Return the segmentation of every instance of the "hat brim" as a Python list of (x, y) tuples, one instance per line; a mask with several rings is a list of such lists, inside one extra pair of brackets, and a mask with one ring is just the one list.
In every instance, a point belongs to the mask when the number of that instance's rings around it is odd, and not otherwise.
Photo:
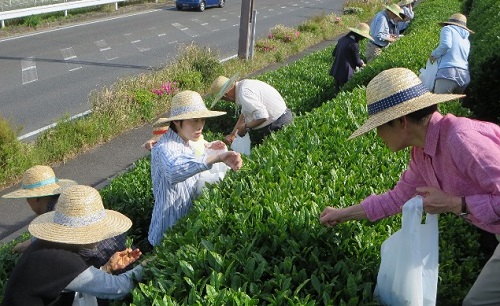
[(37, 188), (31, 189), (27, 189), (21, 188), (9, 193), (2, 196), (2, 198), (29, 198), (49, 196), (60, 194), (63, 188), (77, 184), (77, 182), (72, 180), (64, 179), (60, 179), (55, 183), (54, 183)]
[(362, 32), (355, 28), (348, 28), (348, 30), (353, 32), (366, 38), (372, 41), (374, 41), (374, 39), (368, 34), (370, 33), (366, 33)]
[(465, 26), (461, 24), (453, 22), (446, 21), (444, 22), (440, 22), (438, 23), (440, 26), (453, 25), (460, 27), (466, 30), (472, 34), (476, 33)]
[(39, 239), (60, 243), (71, 244), (91, 244), (119, 235), (127, 231), (132, 225), (131, 219), (116, 211), (110, 210), (105, 210), (106, 215), (102, 220), (90, 225), (78, 227), (73, 227), (57, 224), (53, 222), (55, 213), (54, 211), (43, 214), (34, 219), (28, 226), (28, 231), (35, 237)]
[(452, 101), (466, 96), (465, 95), (449, 94), (436, 94), (428, 92), (418, 97), (414, 98), (375, 114), (369, 117), (362, 126), (349, 136), (348, 141), (362, 135), (390, 121), (411, 113), (429, 106), (443, 102)]
[(397, 3), (397, 5), (401, 7), (409, 4), (413, 3), (414, 0), (404, 0)]
[(220, 116), (226, 114), (226, 112), (219, 111), (215, 111), (206, 110), (202, 111), (194, 111), (180, 115), (172, 117), (166, 118), (159, 118), (153, 125), (153, 127), (159, 127), (164, 126), (168, 123), (172, 121), (183, 120), (199, 118), (207, 118)]
[(394, 10), (389, 6), (385, 6), (386, 10), (387, 9), (396, 15), (401, 19), (403, 19), (405, 17), (404, 12), (403, 10), (399, 11), (399, 12)]
[(223, 85), (219, 91), (215, 96), (211, 104), (210, 109), (212, 109), (219, 100), (232, 88), (236, 81), (238, 77), (239, 73), (236, 73), (228, 79), (224, 85)]

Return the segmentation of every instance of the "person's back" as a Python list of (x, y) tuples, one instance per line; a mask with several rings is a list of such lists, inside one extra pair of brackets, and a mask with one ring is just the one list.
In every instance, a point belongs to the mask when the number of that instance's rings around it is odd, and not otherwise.
[(4, 306), (24, 306), (28, 305), (32, 306), (45, 305), (71, 305), (74, 297), (74, 292), (62, 293), (64, 289), (71, 281), (88, 267), (84, 260), (76, 253), (60, 244), (39, 240), (35, 240), (23, 254), (16, 265), (7, 283), (3, 303)]
[[(434, 54), (441, 55), (438, 67), (441, 68), (455, 68), (468, 69), (468, 58), (470, 51), (469, 31), (454, 25), (446, 25), (441, 32), (441, 44), (436, 50)], [(447, 37), (444, 40), (443, 37)]]

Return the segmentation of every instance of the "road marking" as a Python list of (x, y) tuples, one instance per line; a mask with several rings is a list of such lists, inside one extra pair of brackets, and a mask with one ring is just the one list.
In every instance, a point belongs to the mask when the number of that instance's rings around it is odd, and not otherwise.
[(192, 21), (209, 30), (213, 32), (218, 31), (219, 31), (219, 28), (213, 27), (209, 22), (205, 22), (198, 19), (191, 19)]
[(22, 75), (22, 84), (24, 85), (38, 80), (36, 65), (34, 57), (28, 57), (23, 59), (22, 59), (21, 63)]
[(180, 30), (186, 34), (192, 37), (197, 37), (198, 35), (195, 31), (191, 30), (187, 27), (186, 27), (179, 23), (173, 23), (172, 26), (173, 26)]
[[(150, 48), (146, 46), (141, 46), (142, 42), (142, 40), (140, 39), (130, 40), (131, 44), (132, 44), (141, 52), (150, 50)], [(131, 34), (133, 33), (127, 33), (123, 35), (126, 37), (133, 35)]]
[(116, 54), (104, 39), (103, 40), (95, 41), (96, 46), (99, 47), (99, 48), (101, 52), (108, 61), (118, 58), (118, 57)]
[(72, 47), (67, 47), (69, 48), (64, 48), (60, 50), (67, 65), (69, 72), (81, 69), (83, 67), (78, 63), (78, 59)]

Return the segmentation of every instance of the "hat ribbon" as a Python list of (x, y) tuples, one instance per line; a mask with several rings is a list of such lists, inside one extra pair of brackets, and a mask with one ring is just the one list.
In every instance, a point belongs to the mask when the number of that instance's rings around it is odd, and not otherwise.
[(368, 115), (373, 115), (384, 110), (417, 97), (418, 97), (430, 91), (421, 83), (409, 88), (391, 95), (383, 99), (369, 105), (368, 106)]
[(449, 19), (448, 22), (452, 22), (460, 24), (464, 26), (466, 26), (466, 23), (460, 20), (454, 19)]
[(55, 211), (53, 222), (57, 224), (65, 226), (74, 227), (81, 227), (90, 225), (99, 221), (103, 219), (106, 214), (105, 210), (101, 210), (93, 214), (87, 216), (75, 217), (71, 217), (64, 214), (60, 212)]
[(188, 105), (190, 106), (185, 106), (177, 108), (173, 110), (171, 110), (170, 117), (174, 117), (188, 112), (197, 111), (203, 111), (206, 109), (202, 109), (199, 105)]
[(54, 177), (52, 178), (51, 178), (44, 180), (31, 184), (26, 184), (28, 185), (22, 184), (22, 188), (25, 189), (33, 189), (41, 187), (58, 182), (58, 178)]

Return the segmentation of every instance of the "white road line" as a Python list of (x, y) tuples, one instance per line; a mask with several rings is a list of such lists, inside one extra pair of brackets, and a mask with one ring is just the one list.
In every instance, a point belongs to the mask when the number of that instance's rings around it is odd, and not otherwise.
[(198, 35), (195, 31), (191, 30), (183, 25), (179, 23), (173, 23), (172, 26), (173, 26), (180, 30), (186, 34), (192, 37), (197, 37)]
[(75, 53), (72, 47), (67, 47), (69, 48), (65, 48), (61, 49), (61, 52), (68, 68), (68, 71), (73, 71), (81, 69), (82, 67), (81, 65), (76, 62), (78, 62), (78, 58)]
[(35, 58), (33, 57), (29, 57), (21, 60), (22, 83), (24, 85), (38, 80), (36, 65)]
[(99, 48), (101, 52), (108, 61), (118, 58), (118, 57), (112, 49), (104, 39), (103, 40), (95, 41), (96, 46), (99, 47)]

